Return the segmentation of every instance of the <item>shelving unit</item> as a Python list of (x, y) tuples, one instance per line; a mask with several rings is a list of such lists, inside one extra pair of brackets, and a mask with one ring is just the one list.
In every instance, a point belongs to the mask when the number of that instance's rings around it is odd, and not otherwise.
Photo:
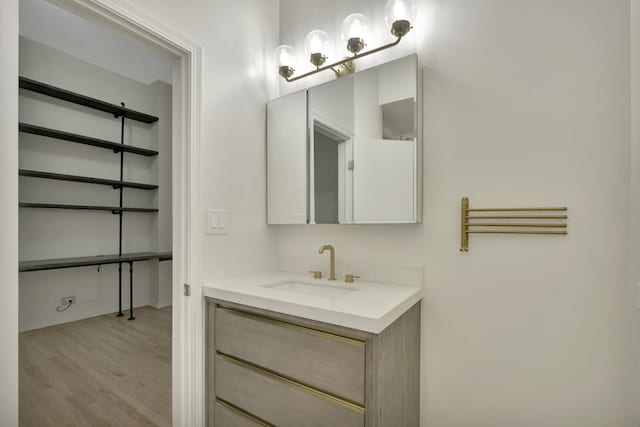
[(158, 155), (158, 151), (126, 145), (124, 141), (125, 120), (128, 119), (150, 124), (157, 122), (158, 117), (126, 108), (123, 102), (120, 106), (27, 78), (19, 77), (19, 88), (107, 113), (121, 119), (120, 142), (114, 142), (21, 122), (18, 129), (22, 133), (43, 136), (55, 141), (66, 141), (110, 150), (120, 155), (120, 175), (118, 180), (63, 174), (41, 171), (20, 169), (19, 176), (109, 186), (119, 191), (119, 206), (105, 206), (28, 202), (20, 202), (18, 207), (25, 208), (76, 210), (106, 211), (119, 216), (118, 254), (24, 261), (20, 261), (19, 272), (25, 272), (115, 264), (119, 265), (119, 303), (118, 316), (122, 316), (122, 263), (129, 263), (130, 285), (130, 313), (129, 320), (134, 320), (133, 311), (133, 263), (153, 259), (161, 261), (171, 260), (173, 255), (169, 252), (158, 253), (150, 252), (123, 254), (122, 245), (123, 214), (127, 212), (150, 213), (157, 213), (159, 209), (138, 207), (123, 207), (123, 190), (127, 188), (152, 191), (158, 189), (156, 185), (124, 181), (124, 153), (150, 157)]

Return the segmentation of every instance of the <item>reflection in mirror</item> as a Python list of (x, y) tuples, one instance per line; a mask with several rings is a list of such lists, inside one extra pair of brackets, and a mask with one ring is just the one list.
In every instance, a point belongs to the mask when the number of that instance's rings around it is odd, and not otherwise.
[(338, 223), (339, 200), (340, 196), (338, 182), (338, 147), (343, 141), (333, 138), (322, 132), (316, 127), (314, 130), (314, 157), (315, 213), (315, 221), (319, 224), (323, 224)]
[(316, 223), (321, 224), (325, 224), (338, 223), (338, 207), (339, 203), (338, 176), (338, 144), (342, 141), (337, 141), (317, 132), (315, 140), (314, 152), (315, 164), (315, 219)]
[(346, 193), (345, 181), (347, 177), (349, 166), (346, 156), (347, 150), (351, 145), (350, 137), (320, 121), (316, 118), (313, 123), (313, 166), (314, 175), (313, 179), (314, 211), (315, 224), (334, 224), (346, 222), (345, 205), (350, 194)]
[(310, 186), (310, 223), (323, 224), (376, 223), (406, 223), (417, 222), (417, 152), (416, 127), (417, 66), (415, 55), (357, 73), (352, 76), (309, 89), (310, 158), (309, 164), (312, 171)]
[(356, 224), (415, 223), (421, 221), (421, 152), (417, 119), (418, 89), (417, 56), (413, 55), (384, 64), (293, 94), (270, 101), (267, 106), (268, 220), (269, 224)]
[(392, 140), (411, 140), (415, 138), (414, 109), (415, 102), (413, 98), (409, 98), (393, 102), (382, 105), (382, 115), (383, 139)]

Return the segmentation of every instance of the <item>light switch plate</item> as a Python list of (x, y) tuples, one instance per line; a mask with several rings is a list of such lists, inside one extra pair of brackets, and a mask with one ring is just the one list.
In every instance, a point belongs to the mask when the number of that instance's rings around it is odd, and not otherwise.
[(206, 214), (206, 226), (207, 234), (222, 235), (227, 234), (228, 222), (228, 210), (224, 209), (207, 209)]

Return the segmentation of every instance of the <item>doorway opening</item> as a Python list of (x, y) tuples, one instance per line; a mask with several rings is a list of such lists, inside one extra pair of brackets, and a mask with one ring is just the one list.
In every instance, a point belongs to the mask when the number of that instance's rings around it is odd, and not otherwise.
[(326, 122), (314, 117), (311, 144), (313, 148), (313, 162), (312, 166), (313, 174), (313, 203), (314, 211), (312, 217), (315, 224), (342, 224), (349, 223), (352, 208), (349, 199), (352, 192), (353, 142), (352, 138)]
[(191, 379), (181, 373), (191, 369), (194, 348), (185, 348), (186, 327), (198, 313), (197, 305), (182, 297), (182, 283), (199, 280), (189, 272), (199, 253), (191, 249), (197, 227), (190, 227), (197, 168), (193, 155), (197, 146), (197, 100), (194, 96), (198, 75), (194, 65), (198, 59), (197, 49), (102, 4), (100, 0), (80, 1), (73, 5), (43, 0), (20, 1), (20, 58), (19, 139), (20, 208), (19, 227), (20, 249), (20, 426), (77, 425), (171, 425), (195, 417), (193, 407), (184, 405)]

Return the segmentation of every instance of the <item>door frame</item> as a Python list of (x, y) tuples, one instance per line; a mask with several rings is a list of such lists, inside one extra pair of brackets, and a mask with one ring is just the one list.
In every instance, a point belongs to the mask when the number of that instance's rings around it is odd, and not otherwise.
[[(172, 287), (172, 421), (175, 426), (205, 426), (205, 399), (204, 330), (205, 316), (202, 283), (203, 222), (200, 213), (200, 158), (202, 51), (201, 47), (162, 24), (155, 21), (130, 5), (116, 0), (47, 0), (92, 21), (111, 26), (172, 54), (176, 59), (173, 72), (172, 153), (172, 234), (173, 240)], [(190, 285), (190, 295), (185, 295), (185, 284)]]

